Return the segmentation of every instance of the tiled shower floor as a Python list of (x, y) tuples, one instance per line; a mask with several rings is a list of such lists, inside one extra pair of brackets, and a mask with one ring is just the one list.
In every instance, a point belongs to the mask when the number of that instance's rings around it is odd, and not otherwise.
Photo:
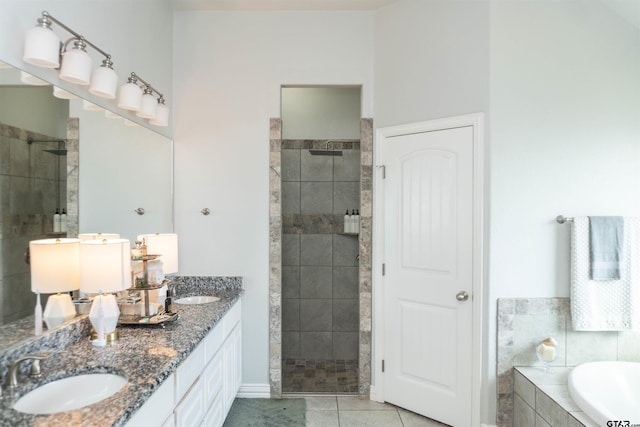
[(282, 393), (358, 393), (358, 360), (343, 360), (339, 359), (327, 360), (285, 359), (282, 362)]

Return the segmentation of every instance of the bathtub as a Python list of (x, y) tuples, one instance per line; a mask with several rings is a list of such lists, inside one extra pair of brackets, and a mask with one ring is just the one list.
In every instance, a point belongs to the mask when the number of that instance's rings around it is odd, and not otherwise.
[[(600, 426), (615, 426), (633, 424), (640, 424), (640, 363), (617, 361), (602, 361), (585, 363), (576, 367), (570, 372), (568, 382), (569, 393), (579, 407)], [(625, 421), (625, 423), (615, 423), (610, 421)]]

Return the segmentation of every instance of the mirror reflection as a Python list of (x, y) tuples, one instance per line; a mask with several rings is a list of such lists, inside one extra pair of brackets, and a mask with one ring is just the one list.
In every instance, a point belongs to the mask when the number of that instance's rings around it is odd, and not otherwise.
[[(172, 178), (172, 141), (139, 125), (127, 126), (122, 118), (79, 99), (63, 99), (53, 96), (54, 88), (45, 82), (26, 80), (30, 76), (0, 62), (0, 185), (0, 326), (33, 314), (35, 297), (31, 291), (30, 272), (25, 253), (31, 240), (55, 237), (74, 237), (79, 233), (113, 232), (133, 242), (138, 233), (173, 232)], [(144, 210), (144, 216), (135, 211), (140, 208)], [(46, 305), (46, 294), (41, 302)]]

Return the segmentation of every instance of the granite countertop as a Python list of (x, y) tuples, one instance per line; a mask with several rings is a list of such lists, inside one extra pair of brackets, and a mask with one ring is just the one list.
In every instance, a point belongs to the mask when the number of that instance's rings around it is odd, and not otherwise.
[[(215, 295), (221, 298), (218, 302), (196, 305), (174, 304), (174, 311), (179, 312), (179, 319), (165, 323), (165, 328), (159, 325), (149, 326), (119, 326), (120, 339), (103, 347), (95, 347), (89, 342), (87, 334), (61, 349), (40, 348), (51, 352), (47, 358), (41, 362), (43, 377), (39, 379), (32, 379), (23, 373), (19, 375), (20, 386), (13, 392), (3, 388), (3, 398), (0, 402), (0, 426), (95, 426), (124, 426), (129, 419), (176, 369), (198, 344), (240, 298), (242, 294), (240, 278), (240, 286), (209, 287), (206, 280), (189, 280), (186, 286), (178, 286), (177, 297), (200, 295)], [(16, 411), (11, 407), (17, 399), (37, 386), (53, 380), (85, 373), (113, 373), (125, 376), (129, 381), (118, 393), (98, 403), (76, 410), (50, 415), (31, 415)], [(85, 315), (79, 322), (88, 322)]]

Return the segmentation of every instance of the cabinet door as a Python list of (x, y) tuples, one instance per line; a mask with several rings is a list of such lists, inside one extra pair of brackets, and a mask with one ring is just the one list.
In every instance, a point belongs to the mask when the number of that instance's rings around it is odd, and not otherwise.
[(209, 362), (202, 375), (204, 384), (205, 400), (206, 405), (209, 406), (218, 395), (222, 394), (221, 391), (223, 388), (223, 358), (222, 351), (218, 351), (214, 357)]
[(146, 427), (152, 425), (161, 425), (168, 418), (172, 418), (175, 403), (174, 398), (174, 374), (172, 374), (149, 398), (144, 404), (130, 419), (125, 426), (130, 427)]
[(182, 401), (176, 408), (174, 413), (175, 415), (176, 427), (192, 427), (200, 424), (205, 414), (205, 404), (203, 382), (199, 378), (193, 385), (191, 389), (187, 393)]
[(200, 375), (204, 367), (204, 346), (201, 342), (188, 357), (181, 363), (176, 372), (176, 401), (180, 402), (187, 391)]
[(218, 393), (218, 394), (209, 408), (207, 412), (201, 425), (203, 427), (219, 427), (223, 425), (225, 418), (223, 410), (224, 402), (224, 398), (223, 393)]

